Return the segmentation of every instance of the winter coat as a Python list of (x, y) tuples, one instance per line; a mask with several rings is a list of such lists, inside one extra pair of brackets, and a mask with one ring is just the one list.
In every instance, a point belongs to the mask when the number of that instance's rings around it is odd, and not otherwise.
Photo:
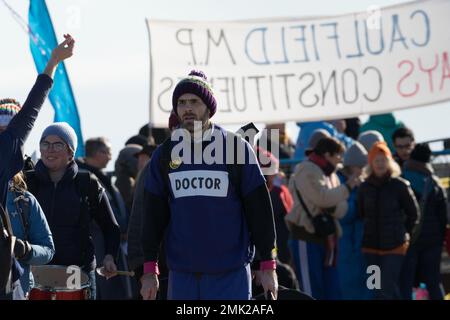
[[(343, 234), (339, 241), (339, 256), (337, 262), (342, 299), (347, 300), (365, 300), (371, 297), (370, 292), (366, 284), (367, 277), (366, 268), (366, 260), (361, 250), (362, 246), (363, 233), (364, 229), (363, 219), (358, 216), (356, 200), (358, 188), (354, 188), (350, 194), (348, 201), (348, 210), (344, 217), (339, 220), (341, 225)], [(347, 179), (340, 171), (338, 173), (341, 183), (345, 183)]]
[(390, 250), (400, 246), (407, 241), (406, 234), (412, 235), (419, 221), (419, 210), (417, 202), (409, 182), (399, 177), (388, 177), (384, 179), (378, 179), (371, 175), (366, 181), (361, 184), (358, 191), (357, 203), (359, 216), (364, 219), (364, 226), (363, 247), (380, 250)]
[(97, 188), (99, 198), (97, 203), (90, 204), (90, 212), (83, 212), (78, 189), (75, 182), (75, 178), (78, 173), (78, 166), (74, 161), (69, 164), (62, 179), (56, 184), (51, 180), (47, 169), (41, 160), (36, 164), (35, 174), (38, 184), (35, 195), (42, 207), (53, 235), (55, 246), (55, 255), (50, 263), (61, 265), (74, 265), (83, 266), (86, 272), (94, 269), (96, 264), (92, 239), (89, 228), (92, 217), (102, 230), (105, 238), (106, 253), (116, 257), (120, 239), (120, 232), (107, 198), (97, 179), (91, 174), (91, 188)]
[[(23, 201), (14, 201), (20, 194), (9, 190), (7, 196), (7, 206), (12, 228), (15, 236), (19, 239), (28, 241), (31, 245), (32, 251), (31, 255), (25, 260), (19, 260), (19, 262), (24, 269), (24, 272), (20, 279), (22, 289), (26, 294), (34, 284), (33, 276), (30, 270), (30, 266), (35, 265), (43, 265), (48, 263), (52, 258), (55, 252), (55, 249), (51, 232), (44, 213), (40, 205), (36, 199), (31, 193), (27, 192), (23, 194), (28, 201), (29, 208), (28, 213), (24, 209)], [(29, 214), (25, 218), (28, 222), (28, 231), (26, 234), (20, 211), (24, 212), (21, 214)]]
[[(316, 216), (326, 210), (334, 217), (337, 230), (338, 237), (342, 236), (342, 231), (338, 219), (342, 218), (346, 213), (348, 208), (347, 199), (349, 195), (349, 190), (345, 185), (341, 185), (336, 174), (332, 173), (328, 178), (319, 166), (308, 160), (306, 160), (297, 165), (294, 173), (289, 180), (289, 189), (294, 199), (294, 205), (290, 215), (295, 210), (300, 210), (300, 217), (299, 226), (305, 229), (308, 234), (314, 234), (315, 230), (311, 221), (300, 202), (296, 190), (300, 193), (311, 215)], [(299, 238), (304, 240), (308, 240), (304, 236), (299, 234), (294, 238)], [(310, 239), (316, 241), (321, 239)]]

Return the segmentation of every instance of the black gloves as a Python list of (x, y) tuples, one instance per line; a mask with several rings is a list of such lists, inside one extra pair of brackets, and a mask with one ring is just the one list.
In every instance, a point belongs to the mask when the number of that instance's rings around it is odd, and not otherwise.
[(28, 241), (24, 241), (20, 239), (16, 239), (14, 249), (14, 254), (17, 259), (23, 260), (27, 260), (31, 254), (32, 252), (32, 248), (29, 242)]

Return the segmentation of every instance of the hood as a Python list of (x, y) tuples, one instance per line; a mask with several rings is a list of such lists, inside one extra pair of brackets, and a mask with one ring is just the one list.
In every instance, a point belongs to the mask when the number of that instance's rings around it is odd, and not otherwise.
[(75, 161), (79, 168), (79, 169), (83, 169), (91, 172), (95, 174), (96, 175), (102, 174), (101, 170), (95, 167), (90, 165), (86, 162), (85, 158), (77, 158)]
[(395, 127), (399, 125), (398, 121), (397, 121), (392, 113), (386, 113), (388, 114), (372, 115), (370, 116), (369, 121), (369, 122), (373, 122), (378, 124), (379, 126), (387, 128)]
[(95, 175), (102, 183), (108, 186), (111, 184), (108, 176), (104, 171), (93, 166), (88, 164), (85, 159), (86, 158), (78, 158), (75, 160), (79, 168), (80, 169), (89, 171)]
[(418, 161), (410, 159), (404, 163), (403, 169), (406, 170), (415, 171), (420, 173), (426, 176), (430, 176), (434, 174), (434, 170), (431, 164)]
[(135, 178), (138, 172), (138, 161), (135, 154), (142, 150), (142, 146), (130, 144), (121, 150), (117, 159), (115, 163), (115, 169), (116, 175), (123, 174)]

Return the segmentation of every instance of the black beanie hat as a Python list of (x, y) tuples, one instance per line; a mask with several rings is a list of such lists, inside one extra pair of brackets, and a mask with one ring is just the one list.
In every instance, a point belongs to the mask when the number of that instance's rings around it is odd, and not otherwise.
[(432, 152), (428, 144), (424, 143), (418, 143), (420, 144), (416, 144), (416, 145), (410, 156), (411, 159), (414, 160), (421, 162), (426, 163), (430, 162)]

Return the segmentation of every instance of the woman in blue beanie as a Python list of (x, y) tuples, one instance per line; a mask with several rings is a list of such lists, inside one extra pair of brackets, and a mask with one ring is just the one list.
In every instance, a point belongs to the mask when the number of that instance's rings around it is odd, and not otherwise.
[[(120, 240), (120, 232), (108, 199), (98, 180), (94, 175), (87, 172), (80, 171), (74, 159), (74, 155), (77, 148), (77, 137), (75, 132), (67, 123), (57, 122), (47, 127), (41, 136), (40, 145), (41, 158), (37, 163), (34, 173), (27, 172), (27, 181), (29, 188), (36, 197), (43, 208), (53, 235), (55, 246), (55, 254), (50, 263), (54, 265), (70, 266), (75, 265), (80, 267), (89, 277), (90, 294), (91, 300), (96, 298), (95, 272), (96, 264), (90, 224), (93, 218), (103, 232), (105, 244), (105, 256), (102, 262), (107, 277), (114, 276), (117, 269), (115, 262)], [(83, 196), (84, 189), (87, 193), (87, 197)]]

